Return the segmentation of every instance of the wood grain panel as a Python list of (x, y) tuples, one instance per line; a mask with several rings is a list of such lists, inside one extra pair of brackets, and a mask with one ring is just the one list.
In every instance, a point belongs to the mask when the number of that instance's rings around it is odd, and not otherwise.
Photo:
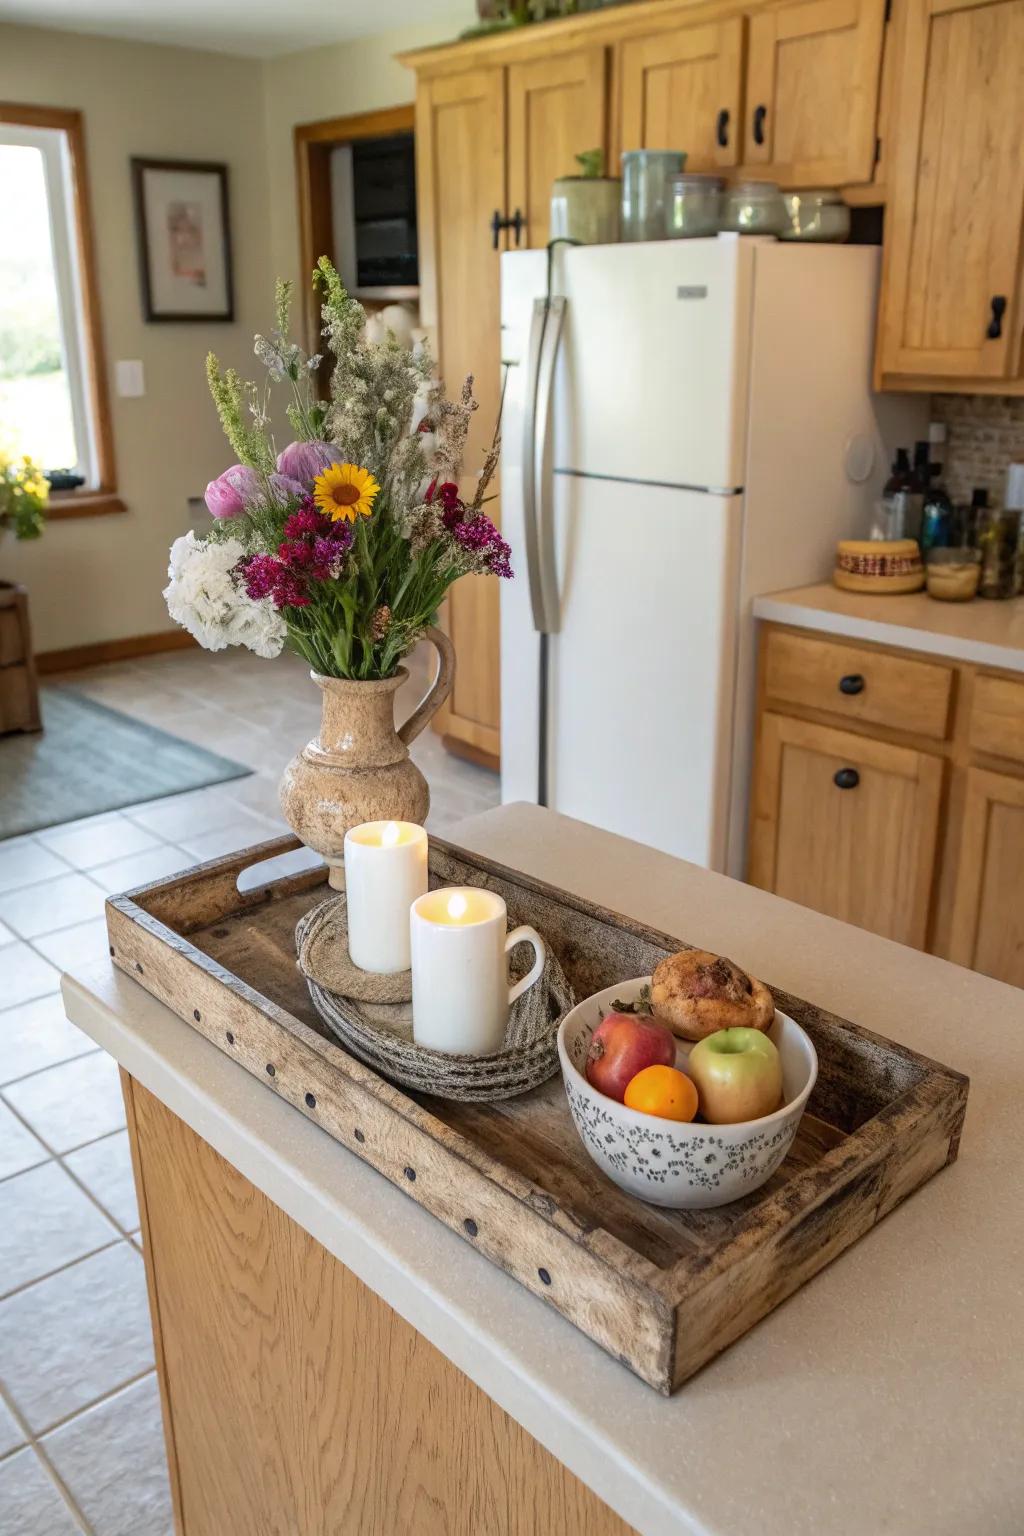
[[(947, 735), (954, 674), (949, 666), (887, 654), (880, 650), (786, 631), (770, 630), (765, 638), (765, 695), (782, 703), (823, 710), (845, 720), (883, 725), (902, 732), (942, 740)], [(859, 678), (863, 685), (858, 693), (844, 693), (839, 685), (843, 678)]]
[[(874, 167), (885, 7), (884, 0), (801, 0), (797, 3), (759, 9), (751, 18), (743, 160), (747, 167), (791, 187), (839, 185), (869, 181)], [(763, 143), (757, 144), (753, 130), (754, 112), (763, 107)]]
[[(943, 770), (942, 761), (924, 753), (768, 712), (762, 720), (758, 779), (756, 783), (750, 879), (753, 883), (803, 905), (920, 949), (925, 946), (933, 885)], [(853, 770), (860, 779), (850, 790), (838, 787), (834, 776), (842, 769)]]
[[(1021, 321), (1018, 285), (1024, 203), (1024, 116), (1019, 109), (1024, 89), (1024, 0), (1005, 0), (989, 5), (938, 3), (934, 0), (907, 0), (905, 42), (892, 130), (895, 164), (890, 190), (880, 336), (882, 373), (905, 376), (995, 379), (1008, 377), (1015, 371), (1015, 338)], [(994, 296), (1007, 301), (1000, 334), (989, 336)]]
[[(650, 36), (623, 41), (617, 53), (621, 98), (621, 149), (675, 149), (686, 151), (686, 170), (708, 172), (737, 164), (742, 104), (742, 73), (743, 19), (733, 18), (668, 28)], [(717, 140), (718, 117), (721, 111), (728, 112), (727, 142), (723, 147)]]
[(995, 675), (981, 674), (975, 678), (969, 727), (969, 743), (974, 751), (1024, 761), (1024, 683)]
[[(457, 394), (466, 375), (473, 374), (477, 406), (467, 445), (465, 490), (471, 492), (495, 427), (500, 402), (500, 316), (499, 257), (504, 237), (495, 250), (490, 224), (493, 213), (506, 213), (505, 71), (498, 67), (431, 79), (419, 87), (416, 112), (417, 191), (421, 250), (421, 292), (424, 323), (433, 328), (440, 367), (450, 393)], [(464, 577), (451, 589), (447, 604), (447, 626), (459, 656), (453, 693), (433, 721), (435, 731), (467, 740), (472, 746), (496, 755), (500, 746), (499, 606), (497, 577)], [(489, 502), (488, 513), (500, 523), (499, 502)]]
[(630, 1528), (430, 1344), (138, 1083), (130, 1083), (134, 1150), (147, 1220), (145, 1253), (160, 1341), (161, 1368), (180, 1505), (179, 1536), (392, 1536), (403, 1530), (422, 1536), (626, 1536)]
[(546, 246), (549, 238), (551, 189), (555, 178), (580, 174), (575, 157), (588, 149), (606, 149), (606, 50), (597, 46), (577, 53), (561, 54), (511, 66), (508, 72), (508, 203), (510, 215), (518, 208), (527, 220), (523, 246), (538, 248)]
[(953, 917), (950, 959), (1018, 987), (1024, 987), (1024, 906), (1021, 899), (1021, 872), (1024, 867), (1024, 780), (975, 768), (968, 769)]

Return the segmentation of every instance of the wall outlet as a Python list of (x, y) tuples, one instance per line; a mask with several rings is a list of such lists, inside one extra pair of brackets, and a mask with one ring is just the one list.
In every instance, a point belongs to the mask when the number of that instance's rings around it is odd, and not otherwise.
[(116, 390), (121, 398), (133, 398), (145, 396), (145, 388), (143, 364), (141, 360), (116, 360), (115, 365)]

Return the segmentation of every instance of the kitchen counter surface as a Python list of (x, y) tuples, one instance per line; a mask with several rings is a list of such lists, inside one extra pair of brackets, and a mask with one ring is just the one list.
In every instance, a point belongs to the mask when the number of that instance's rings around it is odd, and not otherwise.
[(663, 1399), (416, 1205), (100, 958), (64, 980), (68, 1014), (131, 1073), (432, 1342), (644, 1536), (882, 1536), (1009, 1536), (1024, 1529), (1024, 1349), (1024, 1204), (1019, 1195), (1024, 1152), (1024, 993), (703, 870), (537, 808), (514, 804), (464, 822), (453, 840), (713, 950), (727, 953), (756, 974), (970, 1074), (971, 1088), (960, 1158), (667, 1401)]
[(881, 643), (976, 664), (1024, 672), (1024, 598), (1001, 601), (978, 599), (964, 604), (936, 601), (923, 592), (899, 596), (854, 594), (837, 589), (830, 582), (761, 596), (754, 599), (754, 617), (847, 638)]

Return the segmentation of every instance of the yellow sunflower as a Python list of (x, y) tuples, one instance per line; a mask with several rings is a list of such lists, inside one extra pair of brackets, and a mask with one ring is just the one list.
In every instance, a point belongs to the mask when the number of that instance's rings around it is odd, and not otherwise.
[(333, 520), (346, 519), (354, 522), (359, 515), (369, 516), (380, 487), (369, 471), (350, 463), (341, 464), (333, 463), (314, 480), (314, 497), (318, 509)]

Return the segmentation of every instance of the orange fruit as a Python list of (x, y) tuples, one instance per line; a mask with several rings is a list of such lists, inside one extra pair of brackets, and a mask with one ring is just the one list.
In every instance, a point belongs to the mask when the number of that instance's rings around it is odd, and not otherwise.
[(630, 1080), (625, 1091), (624, 1102), (627, 1107), (648, 1114), (681, 1122), (691, 1122), (698, 1110), (698, 1095), (696, 1087), (690, 1078), (677, 1068), (661, 1065), (653, 1065), (643, 1069)]

